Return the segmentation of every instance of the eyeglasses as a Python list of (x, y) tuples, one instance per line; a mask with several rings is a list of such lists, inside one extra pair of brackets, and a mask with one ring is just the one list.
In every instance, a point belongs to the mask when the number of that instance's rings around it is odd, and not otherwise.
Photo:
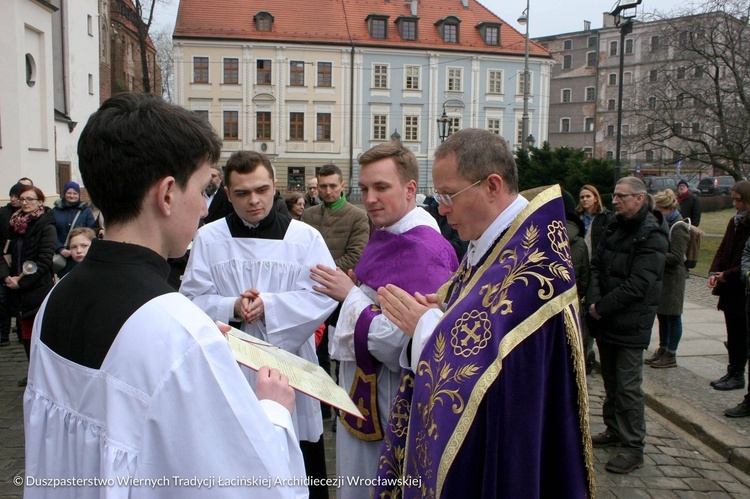
[(23, 202), (28, 203), (32, 201), (38, 201), (38, 198), (22, 197), (21, 197), (17, 199), (20, 201), (18, 202), (25, 203)]
[(477, 181), (467, 187), (452, 195), (446, 194), (441, 194), (433, 189), (432, 195), (436, 202), (443, 204), (447, 206), (451, 206), (453, 204), (453, 200), (459, 195), (467, 190), (476, 186), (486, 179), (486, 178)]

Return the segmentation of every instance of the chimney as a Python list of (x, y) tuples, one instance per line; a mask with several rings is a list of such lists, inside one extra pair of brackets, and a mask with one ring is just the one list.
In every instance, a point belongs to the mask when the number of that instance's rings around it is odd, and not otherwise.
[(591, 23), (590, 21), (584, 20), (584, 31), (589, 31), (591, 28)]
[(468, 2), (469, 4), (469, 0), (461, 0), (462, 4), (465, 9), (468, 9), (469, 7)]
[(418, 10), (418, 0), (411, 0), (411, 6), (410, 4), (411, 10), (411, 15), (415, 17), (419, 14), (417, 14)]
[(603, 28), (615, 27), (615, 21), (614, 16), (607, 12), (603, 12)]

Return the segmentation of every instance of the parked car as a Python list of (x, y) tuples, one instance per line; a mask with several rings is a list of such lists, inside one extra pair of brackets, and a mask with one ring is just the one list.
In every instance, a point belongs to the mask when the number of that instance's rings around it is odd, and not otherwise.
[[(641, 179), (646, 185), (648, 193), (653, 194), (663, 190), (670, 189), (677, 194), (677, 184), (682, 178), (675, 176), (648, 176)], [(694, 185), (688, 181), (689, 188), (693, 194), (700, 195), (701, 191)]]
[(729, 195), (731, 187), (736, 183), (735, 179), (731, 176), (717, 176), (715, 177), (706, 177), (700, 180), (698, 184), (698, 187), (702, 195)]

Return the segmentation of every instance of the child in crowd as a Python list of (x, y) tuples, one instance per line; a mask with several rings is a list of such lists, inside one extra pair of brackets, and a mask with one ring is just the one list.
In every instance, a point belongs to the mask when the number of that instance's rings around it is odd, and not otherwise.
[(91, 245), (92, 240), (96, 237), (96, 233), (91, 229), (87, 227), (76, 227), (71, 232), (69, 243), (69, 247), (72, 259), (76, 264), (81, 262), (86, 255)]

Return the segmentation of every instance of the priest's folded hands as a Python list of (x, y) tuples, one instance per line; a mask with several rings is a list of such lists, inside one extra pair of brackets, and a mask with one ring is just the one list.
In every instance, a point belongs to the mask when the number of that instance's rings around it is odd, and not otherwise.
[(413, 297), (402, 289), (392, 284), (389, 284), (384, 287), (377, 288), (378, 298), (383, 314), (403, 332), (409, 337), (413, 337), (417, 324), (423, 315), (431, 308), (440, 308), (436, 294), (423, 295), (417, 291)]

